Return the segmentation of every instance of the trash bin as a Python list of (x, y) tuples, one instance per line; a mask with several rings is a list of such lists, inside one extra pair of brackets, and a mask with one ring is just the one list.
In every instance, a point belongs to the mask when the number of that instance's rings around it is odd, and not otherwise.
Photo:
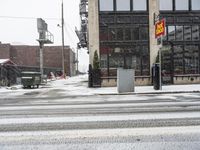
[(22, 84), (24, 88), (29, 88), (33, 87), (33, 89), (36, 85), (38, 89), (39, 87), (39, 86), (41, 83), (41, 73), (39, 72), (22, 72), (21, 75), (22, 75), (21, 80)]

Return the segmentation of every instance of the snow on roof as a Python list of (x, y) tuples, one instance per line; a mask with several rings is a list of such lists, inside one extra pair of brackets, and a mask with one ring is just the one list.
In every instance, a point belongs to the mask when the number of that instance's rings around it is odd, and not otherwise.
[(7, 62), (11, 60), (7, 59), (0, 59), (0, 64), (6, 63)]

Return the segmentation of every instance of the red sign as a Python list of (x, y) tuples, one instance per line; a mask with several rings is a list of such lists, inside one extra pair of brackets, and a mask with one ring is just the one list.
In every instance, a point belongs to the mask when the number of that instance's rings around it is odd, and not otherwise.
[(159, 21), (155, 24), (155, 37), (157, 38), (161, 36), (162, 34), (164, 37), (165, 33), (165, 19), (163, 19)]

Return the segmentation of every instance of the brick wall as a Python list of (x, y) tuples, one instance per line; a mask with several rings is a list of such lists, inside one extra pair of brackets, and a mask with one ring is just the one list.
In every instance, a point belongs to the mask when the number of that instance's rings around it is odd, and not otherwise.
[(37, 52), (38, 50), (39, 49), (35, 46), (11, 46), (11, 52), (10, 59), (15, 63), (20, 66), (39, 66), (39, 62), (38, 57), (39, 53)]
[[(33, 46), (19, 45), (1, 44), (0, 42), (0, 59), (10, 58), (13, 62), (20, 66), (39, 67), (40, 62), (39, 55), (39, 46)], [(44, 50), (44, 67), (49, 68), (53, 68), (62, 70), (62, 46), (45, 46), (43, 50)], [(67, 75), (73, 75), (70, 73), (74, 72), (75, 68), (74, 66), (76, 65), (74, 64), (75, 58), (75, 54), (70, 47), (66, 46), (65, 46), (64, 50), (65, 66), (65, 70)]]
[(10, 44), (1, 44), (0, 42), (0, 59), (6, 59), (10, 58)]

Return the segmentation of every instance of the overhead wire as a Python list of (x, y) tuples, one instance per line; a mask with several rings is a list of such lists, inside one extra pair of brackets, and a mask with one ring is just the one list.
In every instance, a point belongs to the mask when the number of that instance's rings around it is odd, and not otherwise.
[[(75, 32), (69, 24), (65, 22), (64, 25), (65, 30), (66, 34), (70, 37), (67, 39), (69, 39), (72, 44), (73, 42), (73, 46), (74, 45), (78, 44), (75, 42), (75, 37), (77, 41), (78, 39), (78, 38)], [(0, 16), (0, 18), (7, 19), (16, 19), (31, 20), (35, 20), (38, 18), (36, 17), (30, 17), (16, 16)], [(59, 21), (62, 19), (60, 18), (52, 18), (44, 17), (43, 19), (48, 20), (52, 20)]]
[[(75, 31), (72, 30), (71, 26), (65, 22), (64, 24), (65, 31), (67, 35), (69, 35), (69, 39), (71, 43), (73, 43), (74, 46), (76, 46), (77, 43), (75, 42), (75, 38), (76, 38), (76, 40), (78, 40), (78, 37), (76, 35)], [(68, 29), (70, 29), (70, 31)], [(74, 36), (72, 37), (72, 35)], [(66, 25), (68, 25), (66, 26)], [(67, 27), (67, 26), (69, 26)], [(71, 33), (70, 32), (71, 31)], [(72, 33), (73, 33), (73, 34)]]
[[(41, 18), (39, 17), (30, 17), (16, 16), (0, 16), (0, 18), (9, 19), (19, 19), (30, 20), (34, 20), (38, 18)], [(62, 20), (59, 18), (52, 18), (44, 17), (45, 20)]]

